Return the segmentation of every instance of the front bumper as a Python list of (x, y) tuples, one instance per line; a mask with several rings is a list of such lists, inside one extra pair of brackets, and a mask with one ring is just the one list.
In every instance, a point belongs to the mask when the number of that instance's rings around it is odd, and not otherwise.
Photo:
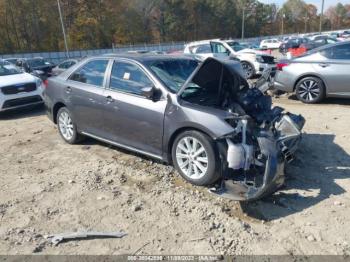
[(261, 148), (263, 148), (263, 152), (262, 152), (267, 159), (265, 169), (263, 176), (263, 180), (262, 185), (258, 187), (249, 185), (243, 182), (238, 182), (232, 179), (222, 180), (221, 188), (217, 189), (211, 189), (210, 193), (211, 192), (219, 196), (233, 200), (238, 201), (250, 201), (259, 199), (274, 192), (283, 185), (285, 176), (284, 171), (284, 159), (280, 149), (275, 138), (263, 136), (258, 138), (258, 141)]
[(304, 117), (286, 113), (288, 114), (282, 114), (279, 120), (274, 123), (274, 131), (260, 131), (257, 136), (257, 141), (259, 146), (261, 157), (266, 160), (264, 166), (264, 170), (259, 171), (254, 174), (254, 182), (256, 179), (261, 182), (256, 183), (251, 181), (246, 180), (246, 176), (243, 180), (237, 180), (235, 176), (225, 177), (222, 181), (221, 187), (209, 190), (216, 195), (237, 201), (250, 201), (259, 199), (273, 193), (284, 184), (285, 177), (284, 168), (286, 162), (289, 162), (294, 158), (292, 157), (298, 146), (301, 139), (301, 131), (304, 125), (305, 121)]
[(35, 91), (19, 93), (11, 95), (4, 95), (0, 90), (0, 112), (16, 109), (29, 106), (43, 104), (43, 97), (42, 95), (43, 89), (40, 85)]
[(275, 89), (290, 93), (292, 93), (294, 90), (294, 85), (295, 81), (294, 78), (296, 78), (288, 73), (289, 72), (283, 71), (278, 71), (275, 76), (273, 85)]

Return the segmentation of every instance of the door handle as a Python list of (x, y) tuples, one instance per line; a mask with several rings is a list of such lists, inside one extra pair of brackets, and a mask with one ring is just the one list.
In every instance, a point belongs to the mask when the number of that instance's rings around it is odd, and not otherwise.
[(324, 68), (331, 66), (327, 63), (321, 63), (318, 65)]
[(114, 100), (111, 96), (107, 96), (106, 99), (108, 103), (110, 103), (114, 101)]
[(71, 93), (72, 92), (72, 88), (68, 86), (68, 87), (65, 88), (66, 93)]

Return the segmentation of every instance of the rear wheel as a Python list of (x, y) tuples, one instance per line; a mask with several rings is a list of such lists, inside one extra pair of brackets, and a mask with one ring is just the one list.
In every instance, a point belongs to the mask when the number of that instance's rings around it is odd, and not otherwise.
[(211, 138), (204, 134), (197, 131), (186, 131), (182, 133), (175, 139), (172, 150), (172, 159), (175, 167), (182, 177), (193, 184), (201, 186), (210, 185), (217, 181), (219, 177), (219, 172), (217, 172), (219, 163), (216, 152), (214, 143)]
[(76, 125), (72, 119), (71, 114), (67, 108), (65, 107), (61, 107), (63, 108), (60, 108), (57, 114), (57, 126), (60, 134), (64, 141), (70, 144), (74, 144), (77, 143), (82, 140), (82, 135), (78, 134)]
[(313, 103), (317, 103), (323, 100), (325, 96), (325, 88), (323, 83), (322, 80), (316, 77), (306, 77), (302, 79), (297, 83), (295, 92), (298, 99), (304, 103), (313, 104)]

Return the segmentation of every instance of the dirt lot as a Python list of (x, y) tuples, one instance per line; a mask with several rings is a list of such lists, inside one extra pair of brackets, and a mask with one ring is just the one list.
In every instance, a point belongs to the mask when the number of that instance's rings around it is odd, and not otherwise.
[[(63, 142), (42, 109), (37, 109), (29, 113), (25, 110), (0, 115), (0, 187), (0, 254), (30, 254), (34, 252), (42, 254), (257, 254), (350, 254), (350, 193), (350, 102), (342, 100), (330, 100), (320, 105), (304, 105), (297, 101), (283, 97), (275, 100), (275, 104), (285, 107), (289, 111), (303, 114), (307, 120), (304, 137), (295, 161), (287, 167), (288, 180), (284, 189), (269, 198), (250, 204), (242, 204), (210, 195), (204, 188), (194, 187), (183, 181), (171, 167), (150, 160), (89, 139), (80, 145), (71, 146)], [(121, 239), (99, 239), (84, 241), (72, 241), (53, 246), (46, 241), (45, 235), (79, 230), (123, 231), (129, 234)]]

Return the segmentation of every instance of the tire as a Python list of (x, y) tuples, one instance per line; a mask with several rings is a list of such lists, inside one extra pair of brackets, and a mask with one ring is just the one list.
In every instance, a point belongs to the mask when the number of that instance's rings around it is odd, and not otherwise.
[(309, 104), (313, 104), (321, 102), (325, 97), (325, 88), (324, 84), (321, 79), (320, 79), (316, 77), (305, 77), (298, 82), (295, 89), (296, 96), (298, 99), (304, 103)]
[(245, 74), (246, 78), (248, 79), (252, 78), (255, 74), (255, 69), (253, 65), (248, 62), (244, 61), (242, 61), (241, 64)]
[[(211, 185), (219, 179), (220, 173), (218, 172), (220, 163), (216, 153), (216, 148), (213, 140), (203, 133), (196, 131), (185, 131), (177, 136), (172, 147), (172, 158), (174, 166), (184, 179), (195, 185), (202, 186)], [(197, 156), (194, 152), (193, 151), (197, 152)], [(194, 144), (196, 148), (193, 149)]]
[(81, 141), (83, 137), (77, 132), (77, 127), (73, 120), (72, 119), (71, 114), (67, 108), (65, 107), (61, 107), (58, 112), (56, 118), (58, 130), (61, 136), (64, 141), (70, 144), (75, 144)]

